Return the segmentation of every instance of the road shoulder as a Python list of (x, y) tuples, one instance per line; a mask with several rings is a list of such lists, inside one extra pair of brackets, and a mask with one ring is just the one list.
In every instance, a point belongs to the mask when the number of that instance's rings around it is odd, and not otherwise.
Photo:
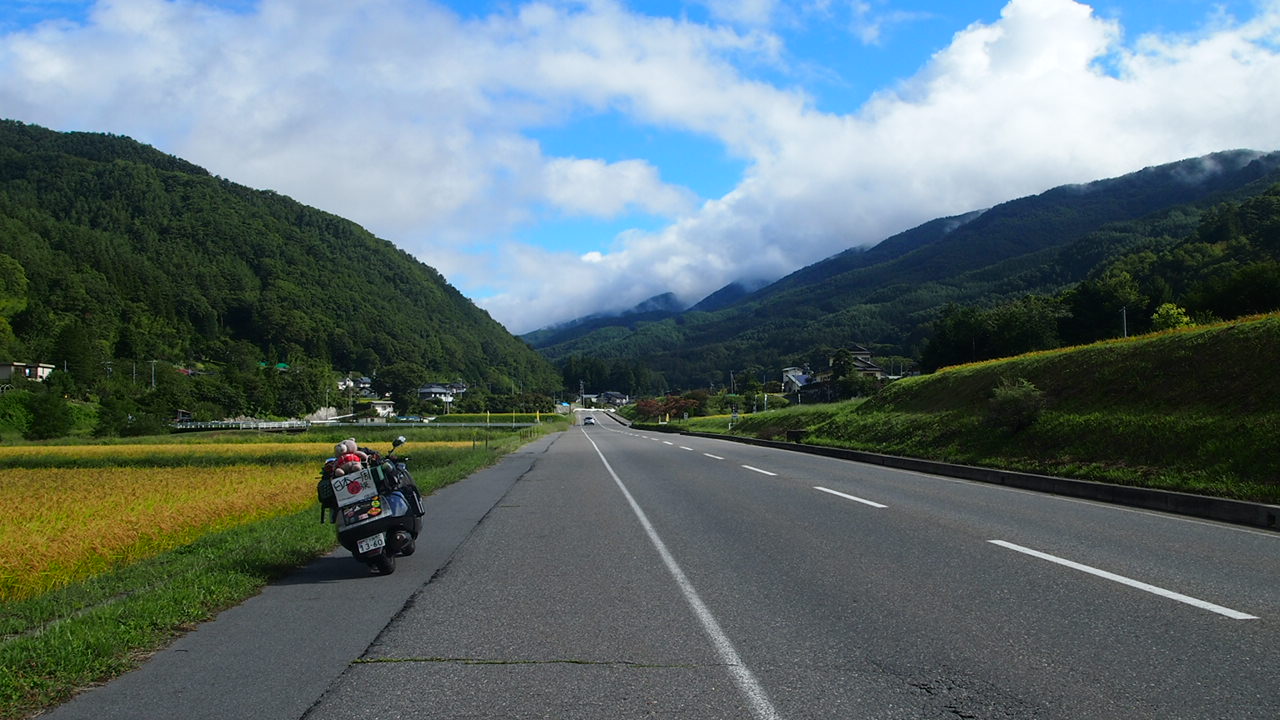
[(407, 601), (443, 567), (486, 515), (563, 433), (543, 437), (509, 454), (493, 466), (432, 494), (425, 502), (424, 528), (415, 555), (402, 559), (391, 576), (374, 576), (341, 548), (264, 588), (262, 593), (223, 613), (155, 654), (137, 670), (84, 693), (41, 717), (53, 720), (134, 720), (147, 717), (181, 717), (191, 720), (229, 720), (237, 718), (301, 718), (356, 656), (360, 656)]

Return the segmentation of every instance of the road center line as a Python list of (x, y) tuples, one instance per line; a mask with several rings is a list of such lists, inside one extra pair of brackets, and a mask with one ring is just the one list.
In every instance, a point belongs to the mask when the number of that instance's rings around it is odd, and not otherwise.
[(775, 473), (744, 464), (740, 467), (759, 473), (769, 476), (777, 476), (777, 474)]
[(692, 448), (685, 446), (680, 446), (679, 445), (680, 449), (688, 451), (693, 451), (693, 448)]
[(715, 455), (708, 453), (703, 453), (704, 456), (714, 459), (719, 460), (724, 460), (725, 458)]
[(1187, 604), (1238, 620), (1258, 619), (1257, 617), (1145, 583), (1024, 547), (1001, 540), (989, 540), (990, 543), (1045, 560), (1170, 599)]
[(623, 494), (633, 511), (709, 637), (717, 653), (748, 702), (754, 716), (760, 720), (777, 720), (779, 717), (763, 688), (750, 670), (742, 661), (735, 648), (657, 533), (645, 514), (611, 466), (595, 442), (584, 432), (610, 475)]
[(663, 444), (668, 445), (673, 445), (675, 444), (669, 441), (663, 441)]
[(888, 507), (885, 505), (847, 494), (826, 488), (814, 486), (814, 489), (873, 507), (882, 509)]

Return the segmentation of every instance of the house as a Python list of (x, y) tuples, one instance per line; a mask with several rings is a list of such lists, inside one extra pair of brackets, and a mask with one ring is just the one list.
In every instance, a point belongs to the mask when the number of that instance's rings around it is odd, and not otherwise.
[(338, 389), (343, 392), (351, 391), (356, 395), (363, 397), (373, 397), (372, 384), (372, 379), (362, 376), (358, 378), (344, 377), (340, 379), (337, 384)]
[(464, 383), (431, 383), (418, 388), (418, 396), (419, 400), (438, 400), (447, 403), (454, 402), (456, 396), (467, 391), (467, 387)]
[[(791, 367), (783, 368), (783, 391), (788, 394), (797, 392), (805, 386), (834, 381), (836, 372), (835, 365), (836, 358), (833, 354), (828, 360), (828, 368), (812, 373), (807, 368)], [(885, 377), (884, 371), (872, 361), (872, 352), (859, 345), (855, 345), (848, 349), (852, 357), (851, 374), (872, 377), (878, 379)]]
[(602, 402), (617, 407), (625, 406), (629, 400), (628, 396), (616, 391), (607, 391), (598, 395), (598, 399)]
[(55, 368), (53, 364), (36, 363), (6, 362), (8, 363), (0, 363), (0, 381), (10, 381), (16, 378), (23, 378), (36, 381), (43, 381)]
[[(855, 345), (848, 349), (852, 357), (852, 374), (868, 376), (881, 380), (885, 375), (884, 371), (872, 361), (872, 356), (870, 351), (859, 345)], [(827, 382), (835, 379), (835, 356), (828, 357), (828, 367), (814, 374), (810, 382)]]
[(395, 415), (394, 403), (390, 400), (375, 400), (369, 401), (378, 417), (391, 417)]
[(813, 381), (812, 376), (808, 373), (806, 369), (799, 367), (789, 367), (783, 369), (782, 373), (783, 377), (783, 392), (788, 393), (793, 393)]

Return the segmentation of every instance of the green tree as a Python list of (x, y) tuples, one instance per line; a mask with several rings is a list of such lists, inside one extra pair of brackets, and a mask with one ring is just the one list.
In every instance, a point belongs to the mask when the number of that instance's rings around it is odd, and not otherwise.
[(831, 362), (834, 380), (839, 381), (848, 378), (854, 373), (855, 363), (855, 358), (852, 352), (846, 348), (841, 348), (834, 353)]
[(863, 397), (875, 394), (881, 388), (881, 382), (874, 377), (858, 373), (854, 373), (836, 382), (838, 396), (843, 399)]
[(30, 429), (32, 420), (30, 405), (31, 392), (26, 390), (14, 390), (0, 394), (0, 430), (17, 431), (24, 434)]
[(1056, 299), (1037, 296), (1029, 296), (1013, 302), (998, 306), (984, 313), (984, 322), (989, 334), (985, 354), (987, 358), (1014, 356), (1033, 351), (1059, 347), (1058, 326), (1060, 318), (1066, 317), (1066, 311)]
[(408, 414), (411, 406), (417, 402), (417, 389), (428, 381), (431, 373), (428, 369), (417, 363), (411, 362), (396, 362), (382, 369), (373, 380), (373, 390), (379, 394), (390, 394), (398, 414)]
[(1158, 307), (1152, 317), (1152, 330), (1159, 331), (1194, 325), (1186, 310), (1172, 303), (1164, 303)]
[(66, 436), (74, 425), (74, 415), (66, 400), (59, 395), (48, 392), (38, 392), (30, 395), (27, 402), (31, 420), (29, 426), (22, 436), (29, 440), (37, 440), (57, 438)]
[(0, 253), (0, 318), (7, 320), (27, 308), (29, 283), (23, 265), (8, 255)]
[(54, 359), (55, 363), (65, 368), (74, 384), (71, 392), (84, 397), (107, 373), (107, 359), (90, 330), (84, 322), (75, 320), (65, 324), (58, 334), (55, 346), (59, 354)]
[(98, 420), (92, 433), (97, 437), (126, 435), (135, 417), (142, 413), (138, 403), (131, 397), (123, 393), (107, 393), (100, 398)]
[(921, 365), (927, 371), (931, 372), (942, 367), (976, 361), (985, 358), (987, 333), (983, 316), (980, 309), (952, 304), (947, 305), (933, 325), (934, 333), (922, 351)]
[(276, 410), (276, 414), (286, 417), (301, 417), (317, 410), (329, 399), (336, 399), (336, 384), (331, 369), (322, 362), (304, 360), (293, 365), (279, 376), (280, 384)]

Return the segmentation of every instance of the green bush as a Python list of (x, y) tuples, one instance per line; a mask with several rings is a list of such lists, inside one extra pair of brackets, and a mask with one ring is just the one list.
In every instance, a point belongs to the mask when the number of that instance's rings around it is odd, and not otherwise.
[(31, 417), (30, 425), (22, 435), (29, 440), (37, 440), (63, 437), (70, 433), (75, 423), (75, 417), (70, 406), (62, 396), (49, 392), (30, 394), (27, 400), (27, 407)]
[(1024, 378), (1014, 380), (1002, 379), (994, 389), (987, 407), (986, 420), (990, 425), (1016, 433), (1032, 425), (1043, 411), (1045, 404), (1044, 393), (1032, 383)]
[(20, 433), (26, 433), (31, 425), (32, 417), (28, 405), (31, 392), (23, 390), (14, 390), (0, 395), (0, 431), (16, 431)]

